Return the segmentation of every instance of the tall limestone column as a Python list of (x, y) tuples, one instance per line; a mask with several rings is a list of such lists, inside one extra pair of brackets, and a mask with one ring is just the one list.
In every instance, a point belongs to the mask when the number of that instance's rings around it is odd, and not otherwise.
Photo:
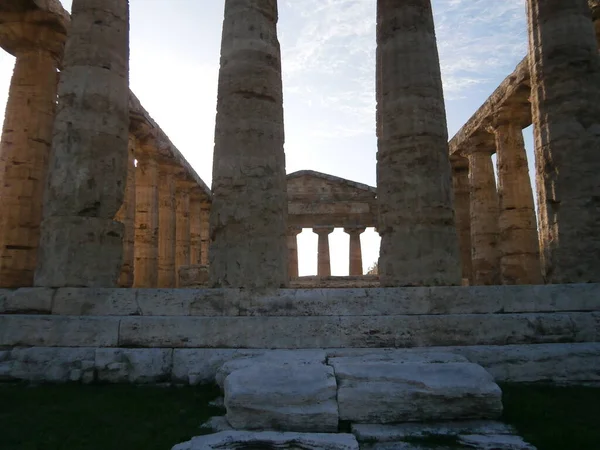
[(159, 179), (157, 162), (155, 156), (148, 151), (140, 151), (137, 157), (138, 161), (136, 173), (136, 204), (135, 227), (135, 255), (134, 278), (134, 287), (141, 288), (153, 288), (158, 286), (158, 236), (159, 216), (158, 212), (159, 206), (158, 183)]
[(278, 288), (288, 284), (288, 263), (286, 230), (287, 214), (287, 201), (284, 145), (283, 105), (280, 48), (277, 36), (278, 9), (276, 0), (226, 0), (222, 39), (213, 166), (213, 201), (210, 218), (210, 277), (212, 286), (256, 288)]
[(35, 282), (37, 286), (59, 287), (64, 286), (109, 287), (117, 286), (123, 259), (123, 225), (113, 219), (123, 202), (127, 177), (129, 116), (129, 9), (127, 0), (104, 2), (85, 0), (73, 0), (72, 15), (58, 91), (59, 97), (49, 164), (48, 184), (45, 192), (44, 211)]
[(43, 196), (55, 114), (57, 89), (57, 68), (66, 37), (65, 31), (51, 14), (18, 14), (1, 13), (0, 18), (0, 46), (14, 55), (16, 60), (10, 87), (0, 147), (0, 288), (12, 288), (33, 286), (42, 217)]
[(175, 261), (176, 265), (176, 274), (181, 266), (190, 266), (190, 194), (193, 184), (186, 180), (178, 180), (176, 194), (176, 257)]
[(529, 174), (527, 157), (523, 138), (522, 127), (517, 120), (511, 119), (509, 110), (500, 113), (493, 129), (495, 135), (498, 173), (499, 225), (500, 272), (502, 284), (542, 284), (542, 277), (539, 250), (539, 244), (532, 189)]
[(207, 266), (209, 262), (208, 254), (209, 250), (209, 243), (210, 239), (209, 230), (209, 220), (210, 214), (211, 204), (207, 202), (203, 202), (201, 206), (201, 256), (200, 265)]
[(178, 171), (177, 167), (167, 162), (160, 162), (159, 167), (158, 192), (159, 203), (158, 212), (158, 278), (157, 287), (162, 288), (175, 288), (177, 283), (176, 260), (176, 178)]
[(298, 248), (297, 235), (302, 232), (302, 227), (288, 227), (287, 237), (288, 241), (288, 251), (289, 263), (288, 272), (291, 279), (297, 279), (299, 275)]
[(129, 288), (133, 286), (134, 268), (135, 223), (136, 199), (136, 188), (135, 177), (136, 169), (135, 165), (136, 139), (134, 135), (129, 133), (129, 154), (125, 195), (123, 203), (116, 215), (114, 219), (124, 224), (123, 243), (123, 261), (118, 286), (124, 288)]
[(382, 286), (459, 285), (461, 280), (459, 251), (453, 211), (451, 173), (448, 151), (447, 129), (440, 68), (430, 0), (399, 1), (395, 0), (377, 0), (378, 86), (381, 92), (377, 93), (379, 126), (377, 180), (380, 216), (379, 231), (381, 238), (379, 273)]
[(500, 254), (498, 246), (499, 232), (498, 226), (499, 214), (499, 205), (492, 156), (495, 151), (495, 147), (487, 142), (471, 147), (468, 157), (469, 161), (469, 167), (471, 234), (473, 285), (500, 285)]
[(331, 276), (330, 256), (329, 239), (329, 235), (334, 231), (334, 227), (315, 227), (312, 231), (318, 235), (318, 264), (317, 275), (320, 277), (326, 277)]
[(457, 232), (459, 240), (459, 245), (461, 256), (462, 278), (470, 284), (472, 279), (471, 240), (470, 192), (469, 177), (469, 163), (467, 158), (455, 157), (452, 161), (452, 167), (454, 198), (455, 216)]
[(190, 265), (201, 265), (202, 237), (202, 225), (201, 221), (202, 217), (202, 204), (204, 195), (203, 194), (198, 186), (194, 186), (190, 195)]
[(600, 282), (598, 263), (600, 259), (600, 184), (598, 180), (600, 168), (600, 61), (597, 42), (587, 0), (552, 1), (544, 0), (527, 0), (529, 30), (529, 59), (532, 89), (532, 108), (536, 154), (536, 178), (538, 190), (538, 216), (543, 266), (546, 282), (552, 283)]
[(349, 234), (350, 239), (349, 248), (349, 276), (363, 276), (362, 252), (361, 245), (360, 236), (365, 230), (365, 228), (357, 228), (344, 228), (344, 231)]

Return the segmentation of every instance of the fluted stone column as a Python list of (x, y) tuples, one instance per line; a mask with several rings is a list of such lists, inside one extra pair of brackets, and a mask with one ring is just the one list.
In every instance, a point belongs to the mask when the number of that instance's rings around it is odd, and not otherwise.
[(542, 277), (539, 250), (539, 244), (532, 189), (529, 174), (527, 158), (521, 125), (517, 122), (511, 122), (509, 117), (499, 117), (494, 129), (496, 141), (497, 166), (498, 172), (499, 226), (500, 275), (502, 284), (542, 284)]
[(187, 181), (178, 181), (176, 195), (176, 271), (178, 272), (180, 267), (190, 265), (190, 198), (191, 183)]
[(366, 228), (345, 228), (344, 231), (348, 234), (350, 238), (349, 249), (349, 276), (363, 276), (362, 251), (361, 246), (360, 235), (364, 232)]
[(200, 264), (206, 266), (208, 265), (209, 261), (208, 253), (209, 251), (209, 220), (210, 214), (211, 204), (207, 202), (203, 202), (201, 206), (201, 259)]
[(454, 198), (455, 216), (457, 232), (459, 240), (459, 245), (461, 257), (462, 278), (470, 283), (472, 279), (471, 240), (470, 190), (469, 179), (469, 162), (467, 158), (455, 158), (452, 162), (452, 167)]
[(280, 48), (277, 36), (277, 0), (226, 0), (222, 39), (213, 166), (213, 201), (210, 219), (210, 277), (213, 286), (256, 288), (285, 286), (288, 282), (288, 263), (286, 230), (287, 214), (287, 202), (284, 145), (283, 111)]
[(178, 169), (176, 166), (164, 162), (159, 164), (158, 195), (159, 200), (158, 219), (158, 276), (157, 287), (164, 288), (174, 288), (177, 284), (176, 257), (176, 180)]
[(49, 164), (48, 182), (45, 194), (44, 213), (35, 282), (37, 286), (66, 286), (111, 287), (117, 286), (123, 259), (123, 225), (113, 219), (123, 202), (127, 177), (129, 114), (129, 19), (128, 0), (104, 2), (73, 0), (72, 15), (58, 91), (59, 97)]
[(126, 288), (132, 287), (134, 274), (134, 265), (135, 225), (136, 197), (136, 189), (135, 176), (136, 170), (135, 163), (136, 139), (134, 135), (129, 133), (129, 155), (127, 171), (127, 177), (125, 194), (125, 198), (121, 207), (117, 213), (114, 219), (124, 224), (123, 243), (123, 260), (119, 282), (119, 287)]
[(138, 156), (138, 163), (136, 173), (136, 186), (135, 249), (134, 287), (145, 288), (157, 287), (158, 283), (158, 229), (159, 221), (158, 206), (159, 202), (158, 189), (158, 168), (156, 160), (153, 156), (145, 152), (141, 152)]
[(288, 255), (289, 261), (288, 272), (291, 279), (297, 279), (299, 275), (298, 248), (297, 235), (302, 232), (302, 228), (298, 227), (288, 227), (287, 235), (288, 243)]
[(329, 243), (329, 235), (334, 231), (334, 227), (315, 227), (312, 231), (318, 235), (318, 264), (317, 275), (320, 277), (326, 277), (331, 276), (330, 254)]
[(42, 217), (43, 198), (56, 104), (57, 87), (57, 67), (66, 36), (50, 19), (45, 24), (42, 16), (35, 16), (31, 14), (13, 15), (9, 18), (5, 13), (0, 15), (0, 46), (14, 54), (16, 59), (8, 97), (0, 147), (0, 288), (12, 288), (33, 286)]
[(395, 0), (377, 0), (377, 49), (380, 71), (377, 84), (381, 92), (377, 93), (379, 126), (377, 177), (381, 243), (379, 263), (379, 273), (382, 286), (422, 285), (459, 285), (461, 280), (457, 233), (455, 229), (446, 119), (438, 54), (430, 0), (399, 1)]
[(495, 285), (500, 284), (500, 254), (498, 246), (499, 232), (498, 226), (499, 214), (499, 205), (492, 158), (495, 149), (487, 145), (473, 146), (469, 154), (469, 168), (471, 233), (473, 285)]
[(552, 1), (544, 0), (527, 0), (529, 30), (529, 57), (532, 91), (532, 110), (536, 151), (536, 176), (538, 191), (538, 217), (543, 265), (546, 283), (600, 282), (600, 271), (597, 264), (600, 259), (600, 184), (598, 180), (600, 169), (600, 63), (596, 38), (587, 0)]
[(191, 190), (190, 201), (190, 265), (201, 265), (202, 233), (202, 225), (201, 221), (203, 196), (198, 186), (196, 186)]

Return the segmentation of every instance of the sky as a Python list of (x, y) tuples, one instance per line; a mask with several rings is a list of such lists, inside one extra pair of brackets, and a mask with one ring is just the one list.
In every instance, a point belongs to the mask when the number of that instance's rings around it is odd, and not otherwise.
[[(375, 0), (279, 0), (279, 18), (278, 31), (281, 44), (284, 94), (286, 171), (290, 173), (300, 170), (315, 170), (374, 186), (376, 181), (375, 91)], [(131, 36), (130, 87), (145, 107), (206, 183), (210, 186), (211, 178), (220, 47), (224, 0), (131, 0)], [(445, 95), (449, 137), (455, 134), (526, 54), (527, 42), (525, 0), (432, 0)], [(298, 236), (300, 275), (317, 274), (317, 235), (306, 229)], [(339, 229), (330, 236), (332, 275), (348, 275), (349, 236)], [(362, 236), (364, 271), (378, 259), (380, 237), (370, 228)], [(0, 105), (5, 104), (15, 58), (4, 52), (0, 54)], [(531, 128), (524, 131), (531, 174), (533, 169)], [(72, 0), (62, 0), (63, 6), (70, 11)]]

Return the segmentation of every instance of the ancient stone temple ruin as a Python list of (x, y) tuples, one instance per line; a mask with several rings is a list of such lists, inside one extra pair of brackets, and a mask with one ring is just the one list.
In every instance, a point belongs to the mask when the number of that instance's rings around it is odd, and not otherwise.
[[(371, 449), (374, 441), (401, 443), (422, 428), (404, 422), (434, 422), (432, 433), (450, 429), (466, 447), (498, 442), (494, 448), (532, 448), (497, 420), (502, 410), (500, 382), (550, 381), (575, 383), (600, 381), (600, 65), (597, 40), (600, 18), (597, 0), (527, 0), (530, 52), (455, 136), (448, 140), (438, 52), (430, 1), (377, 0), (376, 112), (377, 188), (308, 170), (286, 175), (280, 45), (277, 36), (277, 0), (225, 0), (216, 122), (212, 188), (208, 188), (129, 88), (129, 10), (127, 0), (73, 0), (72, 16), (55, 0), (0, 0), (0, 46), (16, 58), (0, 145), (0, 381), (219, 384), (224, 392), (227, 417), (212, 420), (218, 434), (177, 445), (175, 449), (236, 448), (257, 441), (283, 448)], [(318, 275), (310, 280), (299, 277), (297, 234), (304, 228), (318, 234)], [(331, 276), (329, 234), (342, 227), (349, 238), (349, 277), (336, 285)], [(364, 277), (360, 234), (371, 226), (382, 236), (378, 276)], [(537, 192), (532, 191), (522, 129), (534, 124)], [(338, 433), (340, 423), (351, 423), (352, 433)], [(491, 157), (497, 155), (497, 181)]]

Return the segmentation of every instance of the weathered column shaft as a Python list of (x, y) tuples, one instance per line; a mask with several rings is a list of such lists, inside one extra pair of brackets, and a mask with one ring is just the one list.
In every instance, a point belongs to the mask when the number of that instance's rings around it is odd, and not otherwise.
[(360, 236), (365, 230), (365, 228), (345, 228), (344, 231), (349, 234), (350, 239), (349, 248), (349, 276), (363, 276), (362, 252), (361, 245)]
[(158, 197), (159, 197), (158, 223), (158, 282), (157, 286), (161, 288), (174, 288), (177, 284), (176, 257), (176, 175), (177, 167), (162, 162), (159, 166)]
[(199, 188), (195, 187), (190, 197), (190, 265), (201, 265), (202, 240), (202, 225), (201, 221), (202, 207), (202, 196), (199, 191)]
[(327, 277), (331, 276), (330, 254), (329, 241), (329, 235), (333, 232), (334, 228), (326, 227), (319, 227), (317, 228), (313, 228), (313, 232), (318, 235), (318, 264), (317, 275), (320, 277)]
[(493, 151), (474, 149), (469, 155), (469, 175), (471, 203), (470, 207), (473, 285), (495, 285), (500, 284), (498, 240), (499, 236), (498, 221), (499, 211), (498, 198), (493, 165), (491, 158)]
[(138, 164), (136, 172), (136, 181), (135, 254), (134, 287), (145, 288), (157, 287), (158, 281), (158, 222), (159, 218), (158, 211), (158, 169), (156, 160), (152, 157), (142, 154), (138, 159)]
[(207, 266), (209, 262), (209, 257), (208, 257), (210, 237), (209, 234), (209, 221), (211, 205), (210, 203), (202, 203), (201, 208), (201, 258), (200, 265)]
[(469, 181), (469, 172), (468, 161), (464, 161), (453, 166), (453, 182), (454, 196), (455, 218), (461, 256), (462, 278), (471, 282), (472, 278), (471, 243), (470, 188)]
[(34, 50), (28, 49), (16, 54), (16, 62), (10, 87), (4, 122), (0, 152), (0, 287), (11, 288), (33, 286), (42, 216), (43, 195), (52, 136), (57, 90), (57, 57), (47, 50), (41, 48)]
[(378, 89), (377, 112), (379, 127), (377, 177), (381, 243), (379, 263), (380, 278), (382, 286), (421, 285), (458, 285), (461, 279), (457, 235), (454, 222), (447, 129), (440, 68), (430, 0), (399, 1), (395, 0), (377, 0)]
[(222, 39), (213, 166), (213, 201), (210, 219), (211, 246), (209, 255), (211, 283), (215, 286), (244, 287), (281, 287), (288, 283), (288, 261), (286, 236), (287, 202), (284, 145), (283, 106), (280, 47), (277, 37), (277, 0), (226, 0)]
[(176, 269), (178, 273), (180, 267), (190, 265), (190, 186), (189, 182), (180, 182), (177, 187), (176, 202)]
[(600, 62), (596, 38), (587, 0), (554, 1), (528, 0), (529, 44), (529, 57), (532, 91), (532, 110), (536, 150), (536, 178), (538, 190), (538, 217), (542, 252), (543, 272), (548, 283), (600, 282), (598, 263), (600, 259), (600, 184), (597, 177), (600, 171)]
[(288, 246), (288, 259), (289, 257), (288, 272), (291, 279), (297, 279), (299, 275), (298, 248), (297, 235), (302, 232), (302, 228), (296, 227), (289, 227), (287, 232)]
[(532, 189), (529, 174), (527, 158), (521, 126), (517, 123), (504, 122), (498, 124), (495, 128), (498, 176), (499, 216), (499, 233), (500, 271), (502, 284), (542, 284), (542, 279), (539, 252), (539, 244)]
[(127, 176), (129, 115), (129, 9), (127, 0), (104, 2), (73, 0), (72, 15), (58, 91), (59, 95), (49, 166), (48, 184), (45, 192), (44, 213), (35, 282), (39, 286), (67, 286), (112, 287), (117, 286), (123, 259), (123, 225), (113, 220), (123, 201)]
[(129, 155), (126, 186), (124, 202), (115, 217), (116, 220), (122, 223), (124, 227), (123, 242), (123, 262), (119, 282), (119, 287), (128, 288), (133, 286), (134, 267), (135, 226), (136, 198), (136, 186), (135, 177), (136, 171), (135, 162), (136, 140), (135, 135), (129, 134)]

